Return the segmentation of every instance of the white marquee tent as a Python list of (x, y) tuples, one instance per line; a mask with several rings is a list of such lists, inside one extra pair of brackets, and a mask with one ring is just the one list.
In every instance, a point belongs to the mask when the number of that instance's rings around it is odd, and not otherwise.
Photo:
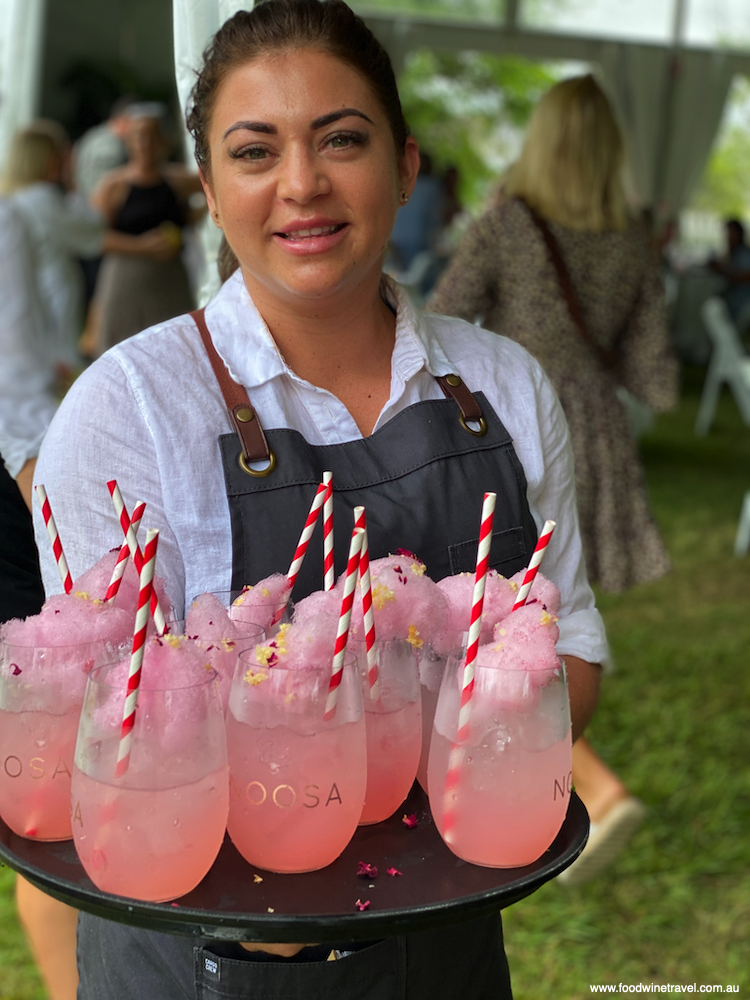
[[(582, 61), (598, 65), (627, 135), (636, 186), (642, 202), (672, 213), (684, 205), (702, 171), (719, 126), (730, 85), (735, 74), (750, 74), (750, 0), (467, 0), (370, 0), (370, 4), (353, 3), (388, 49), (398, 70), (410, 50), (419, 47), (516, 53), (533, 59)], [(0, 0), (0, 158), (4, 155), (11, 134), (38, 111), (47, 0)], [(186, 97), (204, 45), (221, 23), (248, 0), (172, 0), (177, 85), (181, 101)], [(98, 10), (113, 6), (122, 7), (122, 0), (98, 0)]]

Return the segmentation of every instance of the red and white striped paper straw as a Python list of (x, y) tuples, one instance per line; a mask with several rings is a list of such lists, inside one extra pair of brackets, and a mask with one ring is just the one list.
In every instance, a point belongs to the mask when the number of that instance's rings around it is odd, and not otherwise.
[(375, 646), (375, 633), (374, 616), (372, 604), (372, 592), (369, 563), (369, 551), (365, 510), (363, 506), (354, 507), (355, 527), (363, 530), (358, 571), (361, 589), (366, 649), (367, 653), (367, 668), (370, 698), (376, 701), (379, 696), (379, 671)]
[(556, 521), (546, 520), (525, 574), (512, 610), (516, 610), (524, 605), (528, 597), (531, 588), (556, 525)]
[[(139, 546), (120, 490), (115, 480), (111, 480), (107, 484), (122, 529), (127, 541), (136, 571), (140, 574), (143, 562), (143, 556)], [(158, 634), (163, 635), (168, 632), (167, 624), (156, 593), (155, 589), (151, 589), (150, 606)]]
[(324, 500), (323, 515), (324, 549), (324, 591), (331, 591), (335, 585), (334, 550), (333, 519), (333, 478), (331, 472), (323, 472), (323, 483), (326, 489)]
[(451, 748), (446, 779), (443, 824), (443, 837), (449, 844), (455, 822), (455, 792), (461, 776), (465, 751), (463, 744), (468, 736), (474, 685), (475, 663), (478, 651), (481, 628), (485, 585), (489, 562), (496, 497), (496, 493), (485, 493), (483, 503), (468, 640), (468, 645), (461, 683), (461, 695), (457, 737)]
[(61, 580), (66, 594), (70, 594), (73, 587), (73, 582), (64, 553), (45, 488), (42, 484), (36, 484), (35, 490), (41, 509), (43, 517), (52, 546)]
[(123, 716), (116, 768), (116, 776), (120, 777), (126, 773), (129, 767), (132, 736), (135, 720), (142, 665), (145, 649), (156, 554), (158, 543), (158, 529), (150, 529), (147, 533), (143, 559), (139, 575), (139, 593)]
[(343, 595), (333, 657), (332, 670), (327, 699), (324, 719), (328, 720), (334, 717), (336, 709), (339, 688), (342, 680), (345, 655), (350, 621), (357, 578), (362, 539), (364, 534), (363, 530), (355, 527), (351, 537)]
[(319, 517), (326, 496), (327, 488), (325, 484), (321, 482), (316, 492), (287, 574), (287, 578), (289, 590), (293, 588), (300, 570), (312, 535)]
[[(117, 558), (111, 579), (104, 598), (105, 602), (113, 600), (117, 594), (130, 557), (130, 549), (126, 540), (121, 547)], [(134, 509), (132, 518), (130, 522), (136, 535), (146, 506), (145, 502), (139, 500)]]

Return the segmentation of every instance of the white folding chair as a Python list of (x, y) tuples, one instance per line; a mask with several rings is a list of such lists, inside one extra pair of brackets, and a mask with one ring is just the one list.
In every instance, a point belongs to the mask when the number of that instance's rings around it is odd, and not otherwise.
[(734, 554), (738, 557), (742, 557), (746, 555), (750, 546), (750, 491), (747, 491), (744, 496), (734, 546)]
[(705, 301), (701, 309), (701, 316), (712, 345), (712, 350), (695, 425), (695, 433), (700, 436), (706, 435), (713, 420), (722, 385), (726, 383), (731, 391), (745, 423), (750, 427), (750, 359), (745, 352), (723, 298), (712, 296)]

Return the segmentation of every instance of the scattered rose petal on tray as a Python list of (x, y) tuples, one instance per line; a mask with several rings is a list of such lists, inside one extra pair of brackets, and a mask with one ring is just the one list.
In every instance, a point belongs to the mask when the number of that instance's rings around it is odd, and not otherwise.
[(370, 900), (362, 901), (358, 899), (355, 904), (356, 909), (360, 911), (364, 911), (370, 908)]
[(390, 876), (401, 876), (403, 873), (394, 867), (392, 867), (387, 869), (387, 874)]
[(416, 813), (409, 815), (404, 815), (402, 819), (403, 824), (411, 829), (416, 827), (418, 823)]
[(378, 874), (378, 870), (377, 867), (371, 864), (360, 861), (357, 867), (357, 876), (365, 878), (377, 878)]
[(16, 664), (10, 664), (10, 668), (13, 676), (19, 676), (22, 672), (21, 668)]

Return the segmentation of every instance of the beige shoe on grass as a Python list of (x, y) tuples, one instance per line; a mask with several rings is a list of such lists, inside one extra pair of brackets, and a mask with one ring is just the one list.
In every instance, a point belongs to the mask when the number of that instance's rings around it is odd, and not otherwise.
[(606, 868), (626, 845), (645, 817), (646, 808), (640, 800), (631, 796), (618, 802), (610, 808), (601, 821), (592, 824), (588, 841), (580, 856), (571, 865), (557, 877), (557, 881), (567, 886), (578, 886), (593, 878)]

